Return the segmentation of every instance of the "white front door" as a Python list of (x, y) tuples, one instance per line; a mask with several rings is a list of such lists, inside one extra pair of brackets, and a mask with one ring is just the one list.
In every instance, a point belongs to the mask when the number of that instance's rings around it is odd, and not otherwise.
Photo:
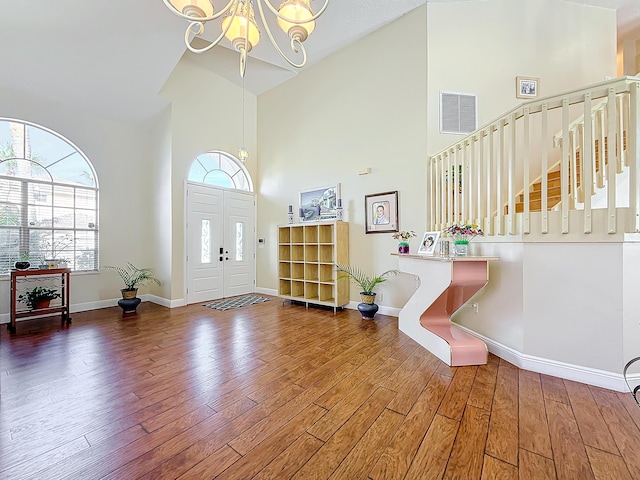
[(254, 195), (239, 191), (224, 191), (225, 231), (224, 290), (224, 298), (254, 292), (255, 274), (255, 214)]
[(255, 283), (255, 205), (253, 193), (221, 189), (199, 184), (187, 183), (187, 289), (186, 298), (188, 304), (202, 302), (253, 292)]

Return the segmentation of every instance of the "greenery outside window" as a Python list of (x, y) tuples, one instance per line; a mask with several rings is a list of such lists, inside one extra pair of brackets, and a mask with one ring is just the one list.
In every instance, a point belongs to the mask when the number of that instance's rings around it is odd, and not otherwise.
[(71, 142), (55, 132), (28, 122), (0, 117), (0, 245), (0, 275), (7, 274), (15, 262), (26, 255), (33, 267), (43, 263), (45, 259), (66, 260), (73, 271), (94, 271), (98, 269), (98, 185), (95, 170), (85, 155)]

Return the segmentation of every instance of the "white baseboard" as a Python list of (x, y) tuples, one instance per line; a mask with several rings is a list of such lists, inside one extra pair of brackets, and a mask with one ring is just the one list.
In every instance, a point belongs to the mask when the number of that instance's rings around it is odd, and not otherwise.
[(465, 327), (455, 324), (462, 330), (483, 340), (487, 345), (488, 351), (522, 369), (604, 388), (628, 393), (629, 389), (622, 374), (595, 369), (588, 367), (561, 362), (544, 358), (537, 357), (522, 353), (477, 333)]
[(274, 296), (278, 296), (278, 291), (275, 289), (271, 289), (259, 287), (256, 287), (255, 292), (256, 293), (261, 294)]
[[(379, 314), (391, 316), (398, 317), (400, 310), (399, 308), (384, 306), (378, 304), (379, 309), (377, 313)], [(357, 305), (361, 302), (355, 302), (351, 301), (344, 307), (350, 309), (357, 310)]]

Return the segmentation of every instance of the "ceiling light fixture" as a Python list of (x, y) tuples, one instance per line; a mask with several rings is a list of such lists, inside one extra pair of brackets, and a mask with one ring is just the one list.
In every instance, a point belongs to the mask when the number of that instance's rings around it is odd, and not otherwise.
[[(174, 13), (190, 22), (185, 33), (185, 42), (189, 50), (195, 53), (203, 53), (216, 46), (225, 37), (229, 39), (234, 47), (240, 54), (240, 76), (244, 77), (246, 66), (246, 57), (248, 52), (259, 43), (261, 33), (254, 16), (254, 0), (230, 0), (221, 11), (215, 12), (212, 0), (163, 0), (166, 6)], [(315, 28), (315, 20), (323, 14), (330, 0), (326, 0), (320, 10), (314, 15), (311, 10), (308, 0), (285, 0), (277, 10), (268, 0), (255, 0), (263, 26), (271, 42), (282, 58), (295, 68), (302, 68), (306, 63), (306, 52), (303, 43)], [(274, 38), (265, 18), (263, 3), (276, 17), (278, 26), (289, 37), (291, 51), (302, 56), (300, 63), (293, 62), (282, 50)], [(199, 36), (203, 33), (207, 22), (221, 19), (221, 34), (209, 45), (202, 48), (192, 47), (190, 40), (191, 35)]]

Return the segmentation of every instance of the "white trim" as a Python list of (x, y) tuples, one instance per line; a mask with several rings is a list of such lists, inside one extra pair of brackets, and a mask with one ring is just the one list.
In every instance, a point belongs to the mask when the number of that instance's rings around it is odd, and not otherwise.
[(271, 289), (259, 287), (255, 287), (255, 293), (263, 294), (266, 295), (270, 295), (276, 297), (278, 296), (278, 293), (276, 289)]
[(463, 326), (456, 324), (458, 328), (481, 339), (488, 345), (488, 351), (522, 369), (583, 383), (621, 392), (629, 392), (628, 388), (622, 374), (557, 361), (524, 354), (481, 335)]

